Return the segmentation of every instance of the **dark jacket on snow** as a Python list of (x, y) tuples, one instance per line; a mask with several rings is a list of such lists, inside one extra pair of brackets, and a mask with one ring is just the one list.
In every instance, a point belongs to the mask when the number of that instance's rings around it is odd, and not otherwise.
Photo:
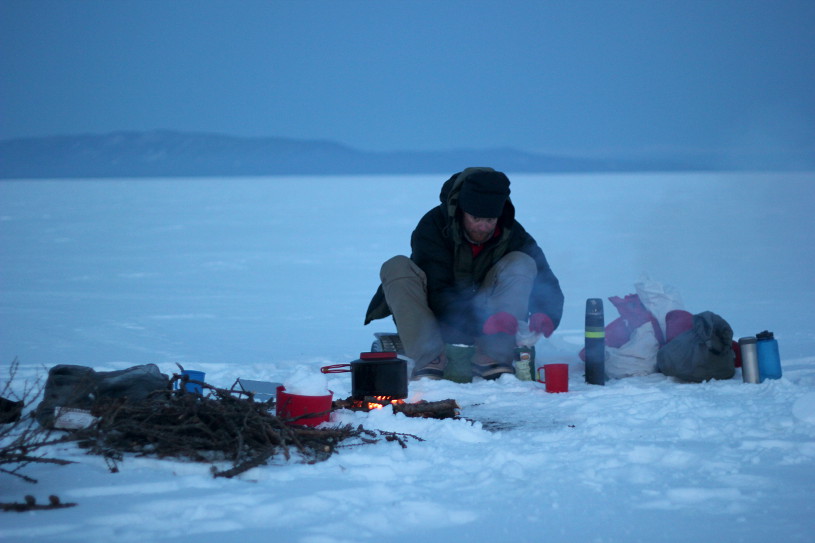
[[(489, 270), (503, 257), (510, 252), (519, 251), (531, 256), (536, 262), (538, 271), (529, 300), (529, 313), (547, 313), (556, 328), (561, 320), (564, 297), (558, 281), (536, 241), (515, 219), (515, 208), (508, 197), (498, 223), (499, 235), (486, 243), (477, 257), (473, 257), (472, 248), (465, 238), (458, 205), (458, 194), (466, 176), (479, 168), (471, 168), (455, 174), (443, 184), (440, 195), (440, 205), (426, 212), (411, 235), (412, 259), (427, 275), (429, 306), (441, 324), (458, 331), (469, 337), (478, 336), (486, 316), (474, 315), (471, 302)], [(381, 284), (367, 310), (365, 324), (390, 315)]]

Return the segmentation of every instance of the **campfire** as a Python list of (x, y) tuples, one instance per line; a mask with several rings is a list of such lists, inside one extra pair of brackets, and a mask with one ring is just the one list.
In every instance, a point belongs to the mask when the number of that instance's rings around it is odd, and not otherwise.
[(353, 411), (363, 411), (367, 412), (384, 408), (388, 406), (392, 407), (394, 414), (401, 413), (409, 417), (432, 418), (441, 419), (458, 417), (458, 404), (452, 399), (430, 402), (423, 400), (410, 403), (402, 399), (395, 399), (389, 396), (367, 396), (357, 400), (352, 396), (344, 400), (335, 400), (331, 409), (347, 409)]
[(408, 385), (407, 366), (404, 358), (399, 358), (396, 352), (387, 351), (383, 352), (362, 352), (360, 358), (348, 364), (337, 364), (321, 367), (321, 373), (328, 374), (350, 372), (352, 376), (352, 395), (344, 400), (334, 400), (332, 409), (348, 409), (354, 411), (372, 411), (391, 406), (394, 414), (401, 413), (409, 417), (417, 417), (442, 419), (458, 417), (459, 405), (452, 399), (433, 402), (422, 401), (411, 403), (403, 401), (408, 395)]
[(362, 400), (352, 400), (353, 408), (356, 410), (364, 410), (371, 411), (377, 409), (381, 409), (388, 405), (399, 405), (407, 403), (402, 399), (395, 399), (389, 396), (375, 396), (371, 397), (367, 397)]

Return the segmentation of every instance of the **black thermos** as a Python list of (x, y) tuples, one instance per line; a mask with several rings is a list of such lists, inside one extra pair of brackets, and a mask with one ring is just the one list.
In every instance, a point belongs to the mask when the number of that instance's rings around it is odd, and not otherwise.
[(588, 384), (605, 385), (605, 342), (603, 300), (599, 298), (589, 298), (586, 303), (585, 330), (585, 379)]

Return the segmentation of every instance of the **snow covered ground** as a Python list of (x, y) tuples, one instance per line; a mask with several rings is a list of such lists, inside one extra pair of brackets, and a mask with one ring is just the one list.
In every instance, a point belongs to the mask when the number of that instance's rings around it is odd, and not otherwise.
[[(38, 485), (0, 474), (0, 502), (20, 501), (28, 493), (44, 503), (50, 493), (78, 505), (72, 509), (0, 514), (1, 541), (181, 541), (270, 540), (308, 543), (452, 541), (813, 541), (815, 537), (815, 253), (812, 248), (815, 173), (753, 174), (511, 175), (518, 217), (544, 249), (567, 295), (563, 324), (553, 337), (538, 344), (538, 363), (561, 360), (570, 364), (569, 393), (548, 395), (539, 384), (503, 377), (499, 382), (411, 382), (410, 399), (457, 399), (467, 420), (417, 420), (388, 412), (335, 413), (332, 424), (350, 423), (419, 435), (405, 450), (394, 442), (347, 449), (319, 464), (278, 463), (253, 470), (236, 479), (212, 479), (208, 465), (127, 457), (114, 475), (101, 459), (67, 446), (49, 453), (78, 463), (66, 466), (32, 465), (25, 471)], [(286, 382), (300, 372), (352, 360), (369, 347), (375, 331), (393, 331), (390, 321), (362, 327), (363, 313), (377, 283), (379, 263), (396, 253), (408, 253), (409, 234), (420, 216), (435, 203), (447, 172), (432, 176), (193, 179), (0, 181), (0, 371), (19, 358), (18, 385), (44, 376), (50, 366), (70, 363), (107, 371), (151, 362), (170, 374), (177, 364), (206, 371), (208, 383), (228, 388), (238, 377)], [(604, 387), (585, 385), (579, 359), (585, 298), (630, 294), (642, 273), (679, 289), (689, 312), (714, 311), (729, 321), (738, 337), (772, 329), (779, 341), (784, 378), (759, 385), (742, 384), (740, 371), (733, 380), (684, 385), (658, 374), (612, 381)], [(350, 375), (337, 373), (326, 382), (338, 398), (350, 395)], [(617, 315), (607, 302), (607, 322)]]

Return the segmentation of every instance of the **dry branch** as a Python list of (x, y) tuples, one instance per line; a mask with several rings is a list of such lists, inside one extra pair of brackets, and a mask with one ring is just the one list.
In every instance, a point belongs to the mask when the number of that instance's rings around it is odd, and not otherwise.
[(91, 427), (71, 433), (72, 439), (92, 453), (102, 455), (113, 471), (125, 453), (162, 458), (171, 457), (201, 462), (229, 461), (232, 467), (222, 470), (213, 467), (214, 477), (232, 477), (279, 457), (289, 460), (295, 451), (308, 464), (328, 459), (340, 446), (350, 446), (368, 439), (396, 440), (404, 447), (407, 439), (415, 436), (371, 432), (360, 427), (354, 429), (350, 426), (315, 428), (292, 425), (270, 413), (269, 405), (231, 396), (230, 391), (208, 387), (216, 394), (214, 398), (176, 391), (160, 391), (139, 402), (112, 401), (97, 404), (92, 411), (98, 419)]
[(22, 473), (23, 469), (31, 463), (49, 463), (63, 465), (73, 462), (57, 459), (47, 458), (40, 452), (44, 447), (61, 442), (61, 439), (52, 439), (50, 432), (38, 426), (31, 415), (23, 415), (23, 409), (30, 407), (41, 391), (40, 382), (26, 383), (21, 394), (15, 394), (12, 389), (12, 384), (16, 377), (19, 363), (15, 357), (9, 368), (8, 379), (0, 391), (0, 398), (4, 398), (3, 407), (3, 417), (0, 421), (0, 473), (12, 475), (31, 483), (37, 483), (36, 479)]
[(62, 503), (58, 496), (53, 495), (49, 496), (49, 504), (37, 504), (35, 498), (28, 494), (24, 499), (24, 503), (19, 503), (15, 502), (11, 503), (0, 503), (0, 507), (3, 511), (7, 512), (11, 511), (16, 512), (23, 512), (35, 510), (47, 510), (67, 508), (76, 506), (76, 503)]
[[(295, 454), (302, 462), (313, 463), (328, 459), (339, 447), (351, 447), (392, 440), (404, 448), (410, 440), (422, 441), (418, 436), (349, 426), (312, 428), (296, 425), (297, 420), (284, 420), (274, 415), (269, 404), (254, 402), (252, 396), (241, 391), (216, 388), (203, 382), (188, 381), (201, 385), (206, 394), (200, 395), (186, 391), (184, 377), (174, 374), (166, 389), (159, 389), (138, 400), (129, 400), (125, 397), (95, 397), (89, 407), (90, 426), (73, 430), (58, 440), (47, 442), (38, 439), (37, 445), (69, 441), (75, 442), (92, 454), (102, 455), (111, 471), (118, 471), (118, 463), (128, 454), (161, 458), (173, 458), (210, 463), (226, 462), (232, 465), (226, 469), (212, 468), (214, 477), (232, 477), (276, 459), (290, 460)], [(393, 405), (394, 412), (402, 412), (407, 416), (443, 418), (456, 417), (458, 407), (454, 399), (439, 402)], [(25, 446), (14, 450), (16, 462), (67, 462), (30, 456), (31, 449)], [(351, 408), (349, 401), (336, 401), (332, 409)], [(180, 385), (178, 390), (173, 390), (175, 384)]]

